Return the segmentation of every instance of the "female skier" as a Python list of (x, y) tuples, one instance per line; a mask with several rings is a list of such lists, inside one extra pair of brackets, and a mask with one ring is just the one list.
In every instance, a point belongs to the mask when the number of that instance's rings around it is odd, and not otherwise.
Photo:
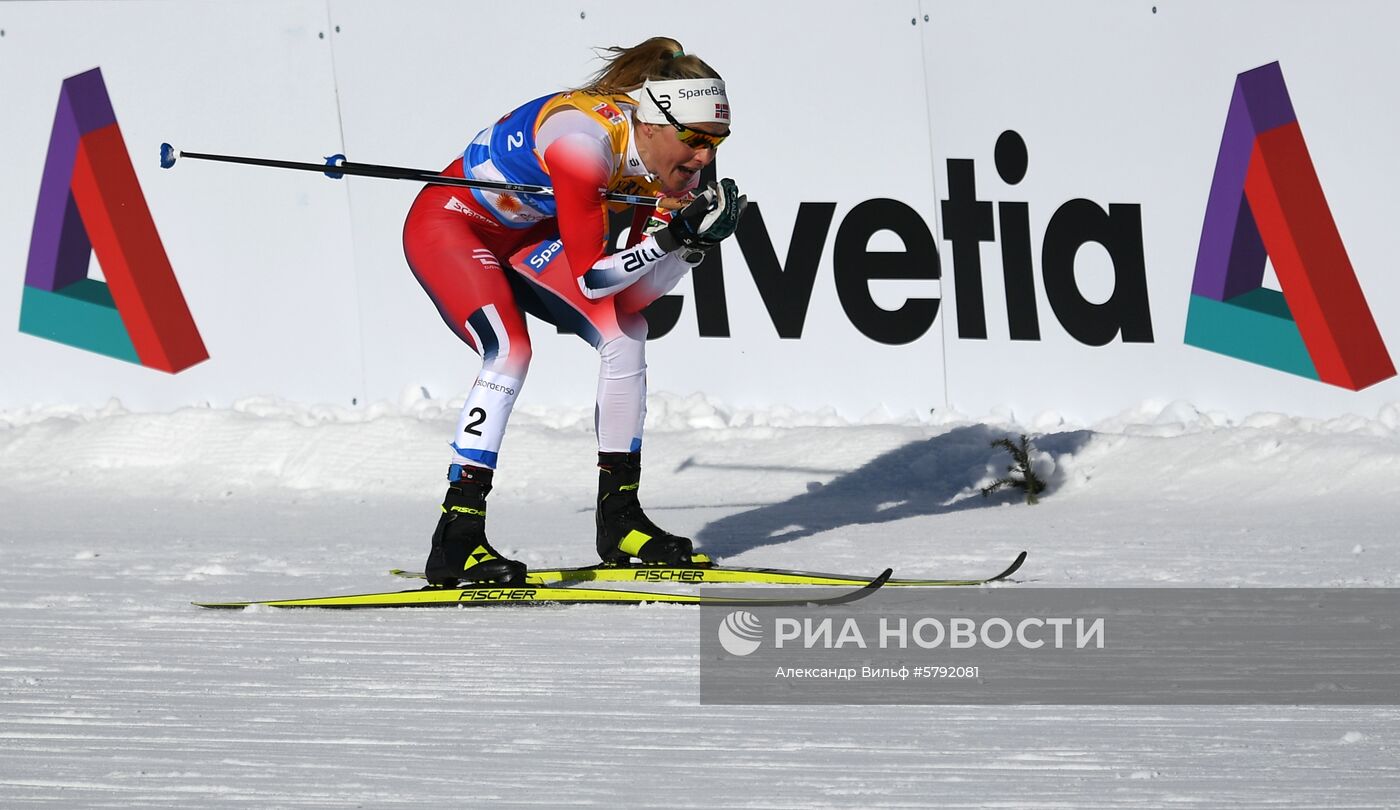
[[(601, 355), (595, 416), (598, 447), (597, 550), (604, 562), (689, 563), (692, 542), (660, 529), (644, 514), (638, 498), (642, 431), (645, 412), (647, 324), (640, 310), (670, 290), (709, 250), (734, 233), (746, 202), (731, 179), (697, 188), (700, 171), (714, 160), (717, 147), (729, 135), (729, 106), (721, 76), (673, 39), (656, 37), (629, 48), (609, 47), (608, 63), (585, 88), (545, 96), (524, 104), (479, 133), (444, 173), (457, 177), (553, 186), (553, 196), (429, 185), (418, 195), (406, 219), (403, 242), (408, 263), (450, 329), (482, 357), (482, 368), (463, 407), (452, 446), (447, 489), (425, 569), (428, 582), (451, 588), (461, 582), (524, 583), (525, 565), (498, 554), (485, 534), (486, 502), (506, 425), (532, 359), (524, 312), (584, 337)], [(637, 208), (628, 249), (608, 254), (608, 191), (659, 197), (657, 209)]]

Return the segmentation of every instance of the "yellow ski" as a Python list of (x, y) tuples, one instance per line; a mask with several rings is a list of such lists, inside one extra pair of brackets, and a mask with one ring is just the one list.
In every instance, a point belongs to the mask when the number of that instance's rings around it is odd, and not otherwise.
[(417, 590), (290, 599), (231, 602), (195, 602), (198, 607), (231, 609), (255, 606), (338, 608), (439, 607), (475, 607), (508, 605), (609, 604), (631, 605), (653, 603), (731, 606), (793, 606), (813, 604), (837, 604), (854, 601), (869, 595), (884, 585), (893, 571), (887, 568), (882, 574), (868, 581), (860, 582), (858, 588), (831, 596), (793, 597), (730, 597), (678, 592), (661, 593), (605, 588), (557, 587), (527, 585), (517, 587), (485, 586), (466, 588), (447, 588), (429, 587)]
[[(734, 567), (713, 564), (707, 556), (696, 554), (694, 566), (677, 567), (649, 565), (600, 565), (584, 567), (530, 570), (527, 574), (527, 582), (532, 585), (545, 586), (559, 583), (600, 582), (711, 584), (761, 584), (810, 586), (857, 586), (868, 581), (868, 576), (811, 572), (786, 569)], [(977, 586), (1006, 579), (1019, 570), (1028, 554), (1023, 550), (1008, 567), (994, 576), (976, 579), (889, 579), (884, 587), (956, 587)], [(389, 573), (401, 577), (422, 579), (423, 573), (393, 568)]]

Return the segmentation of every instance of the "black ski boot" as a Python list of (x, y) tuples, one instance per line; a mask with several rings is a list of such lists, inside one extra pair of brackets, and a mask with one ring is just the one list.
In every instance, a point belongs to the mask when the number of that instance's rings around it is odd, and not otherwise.
[(492, 488), (493, 470), (453, 464), (449, 472), (449, 486), (441, 508), (443, 513), (432, 537), (432, 547), (425, 566), (425, 577), (430, 584), (453, 588), (460, 582), (473, 584), (491, 582), (503, 585), (524, 585), (526, 566), (522, 563), (504, 558), (490, 546), (485, 533), (486, 497)]
[(659, 528), (646, 516), (639, 502), (638, 492), (641, 469), (639, 453), (603, 453), (599, 452), (599, 485), (596, 516), (598, 553), (605, 563), (626, 564), (634, 557), (645, 563), (684, 566), (691, 564), (692, 540), (671, 534)]

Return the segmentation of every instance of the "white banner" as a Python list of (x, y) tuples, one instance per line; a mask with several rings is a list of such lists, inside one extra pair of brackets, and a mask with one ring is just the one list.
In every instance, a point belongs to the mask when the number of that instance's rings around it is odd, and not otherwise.
[[(360, 338), (345, 186), (312, 175), (190, 161), (166, 172), (158, 164), (158, 146), (166, 141), (192, 151), (313, 157), (339, 151), (340, 134), (325, 3), (307, 1), (250, 3), (92, 2), (7, 3), (0, 7), (0, 89), (6, 124), (0, 131), (0, 150), (6, 157), (6, 181), (0, 194), (0, 325), (0, 359), (7, 371), (0, 406), (51, 403), (102, 403), (113, 397), (134, 408), (163, 408), (198, 402), (224, 403), (257, 394), (347, 404), (362, 394)], [(210, 359), (174, 374), (17, 331), (39, 197), (64, 80), (100, 67), (115, 118), (161, 243)], [(145, 274), (153, 256), (137, 250), (132, 274)], [(99, 229), (92, 206), (81, 213), (87, 230)], [(96, 260), (91, 275), (104, 275)]]
[[(668, 33), (725, 74), (736, 118), (717, 163), (756, 203), (721, 258), (676, 289), (649, 349), (651, 389), (703, 393), (736, 406), (834, 407), (846, 415), (1010, 408), (1026, 419), (1044, 410), (1090, 420), (1148, 401), (1188, 400), (1208, 410), (1368, 414), (1400, 396), (1390, 353), (1400, 341), (1400, 284), (1388, 271), (1386, 192), (1399, 170), (1383, 159), (1399, 116), (1385, 99), (1400, 69), (1383, 40), (1399, 13), (1386, 3), (1181, 2), (1154, 7), (1108, 2), (914, 2), (859, 9), (842, 4), (713, 2), (705, 8), (563, 7), (543, 1), (499, 4), (306, 0), (299, 2), (41, 2), (0, 4), (0, 92), (8, 120), (0, 139), (10, 170), (0, 198), (0, 343), (0, 408), (55, 401), (154, 408), (264, 396), (343, 404), (390, 399), (420, 385), (441, 399), (466, 392), (479, 361), (445, 326), (404, 262), (400, 229), (417, 184), (183, 160), (167, 171), (156, 164), (161, 141), (185, 150), (315, 162), (339, 152), (353, 161), (440, 170), (480, 129), (528, 99), (584, 82), (601, 64), (591, 49)], [(189, 334), (148, 262), (151, 242), (121, 238), (128, 204), (110, 141), (78, 114), (76, 148), (53, 136), (65, 86), (97, 67), (167, 263), (208, 359), (190, 363)], [(586, 405), (593, 396), (598, 359), (584, 342), (533, 322), (535, 358), (521, 403)], [(86, 283), (70, 284), (85, 234), (97, 253)], [(72, 177), (54, 169), (86, 153), (101, 157)], [(1240, 81), (1244, 126), (1226, 127)], [(1224, 269), (1230, 293), (1206, 290)]]
[[(1377, 103), (1400, 76), (1381, 19), (1396, 20), (1395, 6), (1383, 3), (1262, 2), (1131, 4), (1107, 2), (926, 2), (924, 31), (939, 197), (955, 201), (942, 212), (940, 231), (947, 285), (948, 388), (953, 405), (972, 412), (1005, 405), (1027, 418), (1043, 408), (1086, 417), (1110, 414), (1146, 399), (1187, 401), (1237, 414), (1264, 410), (1316, 415), (1352, 412), (1373, 415), (1380, 404), (1400, 399), (1400, 384), (1392, 375), (1358, 391), (1185, 344), (1184, 337), (1205, 213), (1238, 74), (1278, 62), (1326, 202), (1322, 208), (1296, 207), (1310, 219), (1332, 218), (1391, 359), (1400, 349), (1400, 283), (1393, 272), (1387, 191), (1400, 185), (1400, 169), (1388, 160), (1387, 135), (1400, 121), (1394, 104)], [(1106, 216), (1092, 234), (1116, 247), (1089, 240), (1074, 254), (1050, 237), (1052, 222), (1061, 226), (1064, 240), (1080, 241), (1080, 221)], [(1242, 348), (1278, 337), (1253, 335), (1242, 318), (1225, 324)], [(1347, 272), (1304, 256), (1321, 285)], [(1359, 363), (1375, 363), (1373, 346), (1358, 346)], [(1304, 174), (1307, 169), (1280, 160), (1279, 174)], [(1011, 177), (999, 173), (998, 149), (1004, 138), (1006, 168)], [(1280, 288), (1271, 262), (1263, 285)], [(1351, 318), (1344, 303), (1332, 318)], [(1295, 238), (1285, 227), (1278, 241)]]

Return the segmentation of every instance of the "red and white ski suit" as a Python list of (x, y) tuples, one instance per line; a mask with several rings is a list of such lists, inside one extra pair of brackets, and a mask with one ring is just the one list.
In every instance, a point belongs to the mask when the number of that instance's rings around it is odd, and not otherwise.
[(454, 463), (495, 468), (507, 420), (530, 368), (531, 346), (524, 319), (526, 312), (584, 338), (598, 350), (601, 358), (595, 417), (600, 452), (639, 452), (645, 413), (647, 324), (639, 310), (669, 291), (691, 267), (678, 254), (662, 252), (653, 236), (642, 236), (648, 214), (665, 215), (638, 207), (627, 249), (608, 254), (608, 212), (625, 206), (605, 203), (605, 190), (660, 197), (660, 190), (638, 154), (631, 134), (636, 103), (628, 96), (603, 96), (574, 91), (547, 96), (525, 104), (483, 131), (443, 173), (452, 176), (554, 186), (554, 197), (430, 185), (419, 194), (406, 217), (403, 239), (408, 264), (452, 331), (482, 356), (482, 369), (464, 405), (453, 443)]

